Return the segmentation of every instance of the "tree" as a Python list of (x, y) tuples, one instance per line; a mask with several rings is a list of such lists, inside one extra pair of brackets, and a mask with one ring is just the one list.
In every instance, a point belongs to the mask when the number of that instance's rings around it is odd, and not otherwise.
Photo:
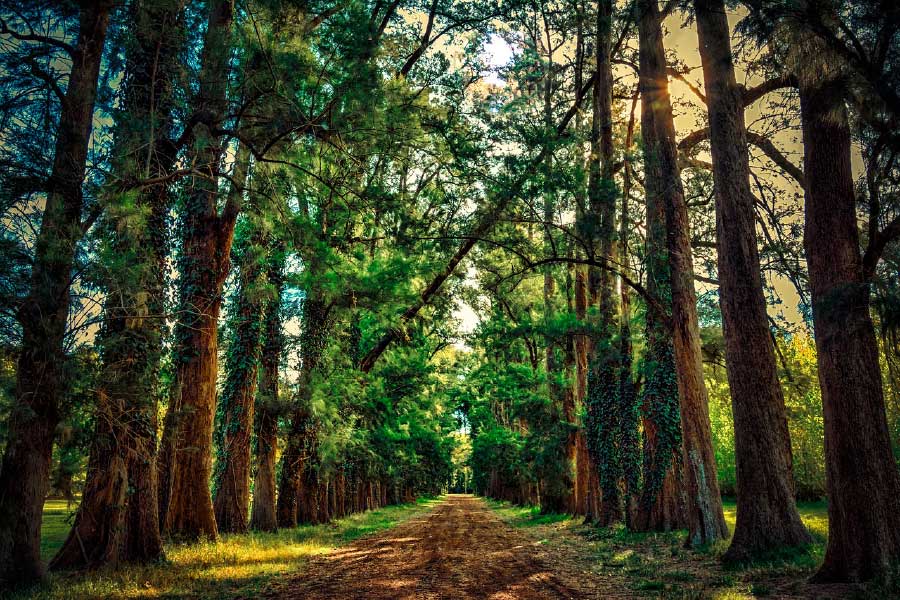
[(716, 220), (720, 306), (724, 323), (725, 355), (734, 416), (737, 477), (737, 520), (731, 545), (724, 558), (730, 561), (742, 561), (785, 547), (808, 545), (812, 540), (795, 507), (791, 449), (783, 396), (777, 375), (774, 350), (767, 317), (756, 238), (754, 199), (751, 190), (742, 94), (735, 78), (725, 6), (723, 0), (696, 0), (695, 10), (709, 116), (709, 126), (716, 201)]
[[(598, 306), (597, 333), (590, 342), (585, 428), (588, 446), (599, 473), (599, 481), (603, 498), (598, 523), (605, 526), (624, 520), (622, 497), (619, 490), (622, 473), (620, 440), (622, 434), (618, 382), (619, 363), (614, 345), (616, 306), (615, 276), (610, 271), (595, 268), (588, 271), (588, 293), (590, 303)], [(595, 59), (597, 67), (592, 96), (591, 155), (589, 166), (588, 199), (589, 209), (585, 217), (591, 221), (588, 225), (590, 250), (604, 260), (613, 262), (615, 246), (615, 211), (617, 191), (614, 179), (612, 44), (612, 16), (613, 3), (609, 0), (599, 0), (597, 4)]]
[(65, 93), (59, 92), (61, 107), (53, 164), (45, 191), (46, 203), (36, 244), (28, 294), (20, 306), (18, 316), (22, 331), (22, 346), (17, 365), (16, 401), (10, 416), (8, 440), (0, 473), (0, 582), (7, 584), (32, 581), (42, 576), (43, 568), (40, 557), (40, 534), (43, 504), (47, 492), (54, 434), (60, 418), (60, 404), (65, 391), (63, 340), (69, 308), (69, 291), (76, 247), (88, 222), (82, 220), (83, 200), (82, 186), (92, 126), (101, 60), (112, 7), (112, 2), (81, 2), (78, 13), (78, 38), (70, 53), (72, 64)]
[(226, 150), (224, 137), (217, 130), (225, 117), (234, 7), (232, 0), (219, 0), (209, 3), (195, 111), (199, 116), (190, 133), (192, 137), (191, 159), (195, 163), (181, 218), (182, 245), (179, 256), (179, 318), (175, 330), (177, 349), (175, 380), (166, 417), (159, 473), (160, 489), (160, 519), (165, 533), (186, 538), (217, 537), (217, 530), (208, 483), (211, 475), (213, 422), (216, 393), (218, 338), (217, 322), (221, 306), (221, 291), (227, 274), (235, 221), (241, 206), (248, 156), (246, 149), (237, 159), (231, 178), (232, 187), (221, 213), (218, 208), (220, 168)]
[(688, 217), (677, 161), (674, 125), (668, 87), (664, 47), (662, 42), (661, 17), (656, 0), (642, 0), (637, 3), (639, 39), (639, 73), (642, 104), (642, 134), (644, 138), (646, 193), (664, 205), (672, 292), (672, 322), (683, 440), (683, 463), (685, 468), (689, 533), (688, 540), (691, 545), (707, 544), (727, 537), (727, 532), (717, 483), (708, 410), (708, 400), (702, 376), (702, 367)]
[(829, 499), (829, 534), (824, 563), (812, 580), (817, 582), (860, 581), (891, 574), (900, 560), (900, 474), (891, 452), (876, 338), (870, 314), (868, 281), (864, 273), (857, 228), (856, 203), (851, 164), (851, 136), (839, 66), (826, 63), (821, 45), (811, 44), (814, 53), (802, 51), (802, 40), (793, 50), (808, 62), (799, 76), (804, 152), (804, 171), (806, 175), (804, 244), (806, 249), (813, 308), (813, 317), (825, 422), (826, 477)]
[(129, 23), (137, 33), (127, 39), (123, 109), (117, 117), (113, 181), (109, 181), (102, 234), (107, 243), (101, 257), (108, 270), (103, 276), (107, 294), (103, 327), (97, 337), (103, 361), (88, 477), (78, 514), (66, 541), (51, 563), (51, 568), (96, 568), (125, 562), (152, 561), (164, 556), (158, 518), (156, 469), (157, 417), (163, 347), (169, 216), (172, 205), (167, 182), (128, 189), (144, 180), (164, 179), (176, 163), (173, 139), (177, 64), (183, 41), (183, 14), (178, 4), (160, 0), (132, 6)]
[[(668, 249), (665, 208), (659, 194), (647, 192), (646, 201), (647, 229), (645, 256), (648, 292), (670, 311), (662, 315), (651, 308), (647, 309), (645, 333), (646, 349), (643, 359), (644, 382), (641, 396), (643, 431), (643, 483), (639, 505), (639, 512), (633, 525), (638, 531), (671, 530), (686, 524), (684, 484), (682, 480), (682, 437), (678, 382), (672, 327), (670, 323), (672, 302), (671, 269)], [(645, 161), (653, 159), (645, 153), (654, 146), (648, 137), (654, 131), (648, 128), (644, 134)], [(642, 113), (642, 121), (654, 119), (652, 115), (645, 119)]]
[(252, 507), (249, 527), (254, 530), (269, 531), (277, 530), (276, 507), (276, 457), (279, 414), (283, 411), (279, 396), (279, 367), (283, 350), (282, 313), (281, 301), (284, 284), (284, 269), (285, 253), (283, 248), (274, 248), (270, 255), (265, 275), (272, 292), (265, 305), (263, 316), (263, 338), (260, 361), (261, 372), (255, 410), (255, 471)]
[(233, 260), (237, 267), (238, 281), (230, 313), (231, 320), (226, 361), (226, 381), (219, 399), (215, 435), (217, 454), (213, 473), (214, 505), (217, 526), (220, 532), (246, 532), (248, 527), (248, 511), (250, 503), (251, 433), (254, 421), (255, 400), (262, 343), (266, 286), (267, 238), (270, 234), (263, 218), (254, 207), (242, 228), (238, 231)]

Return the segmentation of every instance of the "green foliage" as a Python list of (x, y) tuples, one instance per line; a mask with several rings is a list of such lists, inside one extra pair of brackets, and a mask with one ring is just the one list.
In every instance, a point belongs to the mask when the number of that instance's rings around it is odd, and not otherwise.
[[(779, 354), (784, 360), (780, 373), (791, 440), (797, 498), (806, 499), (817, 499), (825, 496), (824, 427), (822, 412), (821, 394), (818, 384), (816, 354), (814, 341), (807, 336), (796, 335), (791, 338), (779, 341)], [(723, 494), (732, 495), (736, 492), (733, 422), (731, 414), (731, 402), (724, 368), (707, 364), (705, 373), (710, 402), (710, 414), (720, 487)]]

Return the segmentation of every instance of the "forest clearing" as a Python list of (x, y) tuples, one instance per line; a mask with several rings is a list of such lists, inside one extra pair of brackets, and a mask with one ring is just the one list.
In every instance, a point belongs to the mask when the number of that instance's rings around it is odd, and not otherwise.
[(15, 598), (633, 598), (900, 598), (900, 2), (884, 0), (0, 0), (0, 596)]

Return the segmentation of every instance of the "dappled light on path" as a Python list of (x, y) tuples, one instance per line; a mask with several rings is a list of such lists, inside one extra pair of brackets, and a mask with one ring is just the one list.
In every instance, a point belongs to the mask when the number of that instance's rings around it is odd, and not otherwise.
[(466, 495), (451, 495), (427, 516), (408, 521), (378, 536), (366, 538), (332, 553), (316, 558), (293, 579), (272, 590), (271, 598), (346, 600), (364, 598), (371, 600), (441, 599), (539, 600), (585, 597), (574, 582), (568, 581), (554, 571), (539, 546), (502, 522), (481, 499)]

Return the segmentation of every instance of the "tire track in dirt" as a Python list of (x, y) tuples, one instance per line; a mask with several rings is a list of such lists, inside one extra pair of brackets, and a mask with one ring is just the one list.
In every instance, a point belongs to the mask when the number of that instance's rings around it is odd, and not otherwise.
[(301, 572), (272, 590), (268, 597), (281, 599), (378, 600), (475, 600), (545, 600), (583, 598), (577, 582), (566, 581), (550, 567), (534, 543), (504, 523), (479, 498), (463, 495), (451, 495), (430, 513), (403, 523), (378, 535), (364, 538), (309, 562)]

